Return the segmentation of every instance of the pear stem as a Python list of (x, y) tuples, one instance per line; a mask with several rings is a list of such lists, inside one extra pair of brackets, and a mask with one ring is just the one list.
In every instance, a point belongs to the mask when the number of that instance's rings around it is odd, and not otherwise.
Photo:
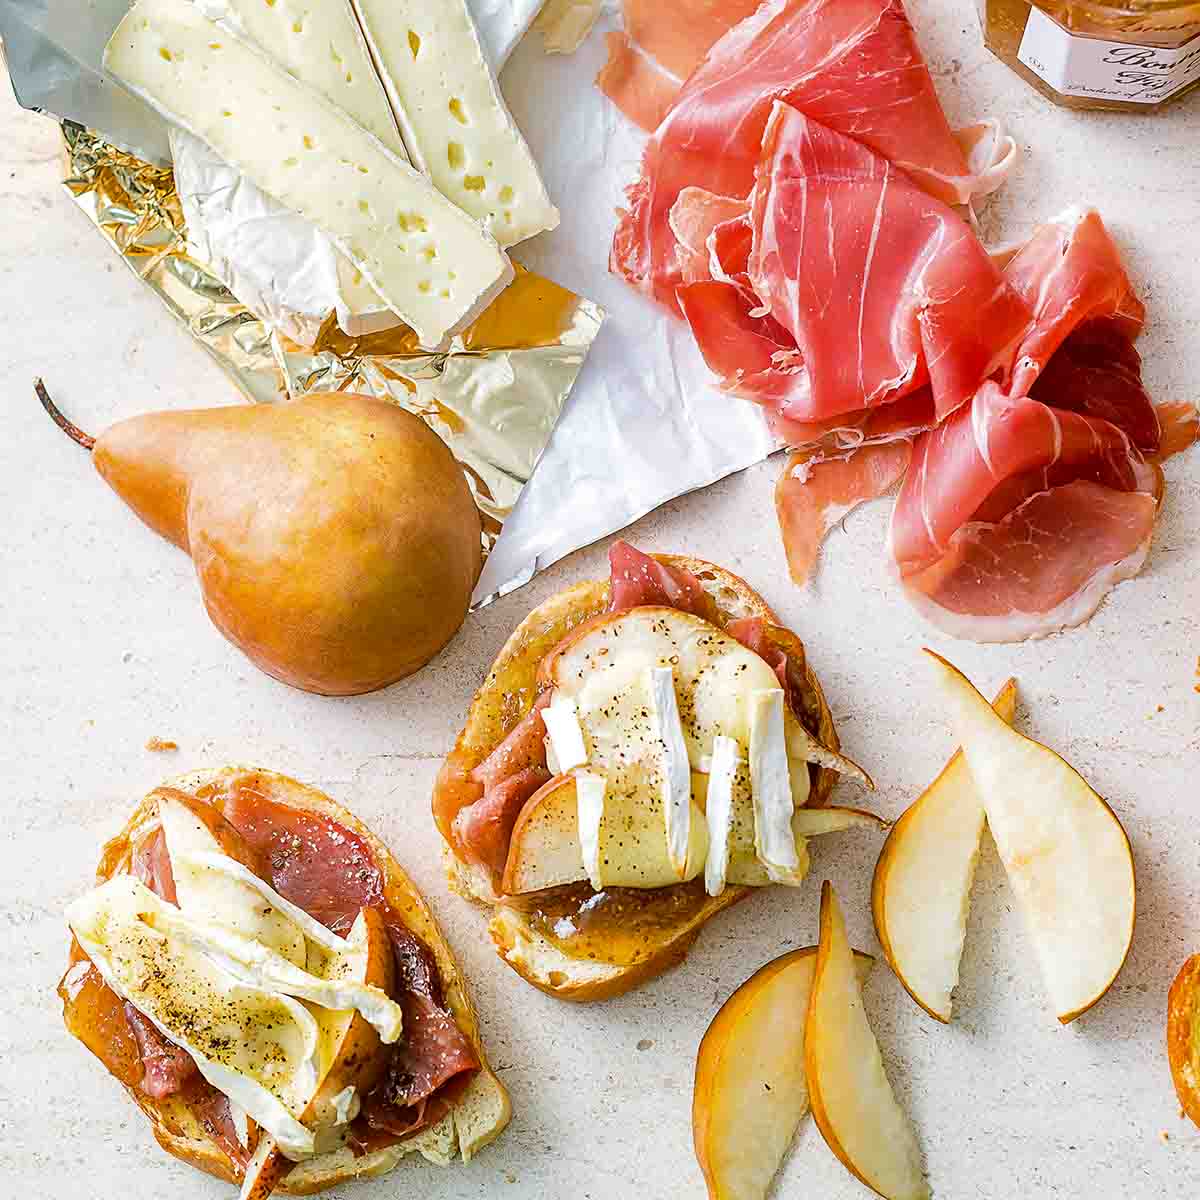
[(35, 378), (34, 385), (35, 391), (44, 409), (56, 424), (75, 442), (86, 450), (91, 451), (95, 443), (95, 438), (81, 430), (60, 411), (50, 396), (41, 378)]

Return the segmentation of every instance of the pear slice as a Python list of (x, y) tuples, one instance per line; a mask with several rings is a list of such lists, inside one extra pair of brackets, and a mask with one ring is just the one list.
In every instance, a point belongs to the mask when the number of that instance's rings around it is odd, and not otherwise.
[(852, 950), (847, 939), (843, 917), (829, 881), (822, 888), (819, 944), (805, 1030), (805, 1069), (814, 1118), (833, 1154), (859, 1179), (887, 1200), (926, 1200), (931, 1194), (923, 1176), (920, 1150), (911, 1125), (895, 1099), (877, 1043), (866, 1016)]
[[(524, 806), (513, 829), (501, 887), (504, 894), (513, 895), (589, 880), (580, 833), (580, 814), (575, 774), (550, 779)], [(662, 809), (647, 814), (637, 806), (637, 797), (615, 795), (607, 788), (600, 808), (592, 804), (588, 843), (595, 858), (596, 878), (592, 882), (600, 887), (621, 886), (646, 888), (668, 886), (681, 881), (670, 856)], [(693, 804), (689, 832), (689, 851), (683, 878), (689, 881), (704, 870), (708, 837), (703, 811)], [(584, 771), (586, 778), (600, 778)]]
[[(373, 1087), (387, 1066), (388, 1052), (373, 1027), (357, 1011), (337, 1012), (322, 1010), (317, 1014), (321, 1030), (323, 1070), (312, 1096), (298, 1120), (315, 1133), (318, 1153), (333, 1147), (323, 1144), (323, 1139), (357, 1113), (361, 1095)], [(362, 908), (346, 940), (350, 955), (345, 969), (355, 980), (392, 994), (394, 978), (394, 961), (390, 937), (382, 917), (377, 909)], [(239, 1200), (267, 1200), (293, 1164), (265, 1131), (260, 1131), (259, 1142), (247, 1167)]]
[[(764, 1200), (810, 1103), (804, 1075), (804, 1015), (808, 1009), (818, 947), (810, 947), (790, 952), (764, 966), (732, 994), (714, 1018), (702, 1040), (698, 1054), (693, 1104), (693, 1133), (696, 1153), (712, 1200)], [(855, 951), (855, 965), (861, 979), (874, 962), (871, 956)]]
[[(877, 862), (872, 889), (872, 906), (877, 934), (889, 964), (913, 1000), (931, 1016), (945, 1023), (951, 1019), (953, 990), (957, 984), (972, 887), (986, 820), (984, 808), (961, 750), (957, 750), (934, 781), (893, 826)], [(1016, 681), (1010, 678), (993, 702), (993, 709), (1010, 725), (1016, 714)]]
[(927, 650), (1011, 885), (1025, 917), (1058, 1020), (1066, 1025), (1096, 1003), (1108, 990), (1125, 961), (1132, 941), (1136, 906), (1134, 866), (1128, 836), (1111, 808), (1068, 763), (1053, 751), (1009, 728), (961, 672), (941, 657)]

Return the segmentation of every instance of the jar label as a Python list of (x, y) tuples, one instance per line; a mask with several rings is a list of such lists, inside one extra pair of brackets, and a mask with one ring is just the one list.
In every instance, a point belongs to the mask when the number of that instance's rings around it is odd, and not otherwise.
[(1035, 5), (1030, 10), (1017, 58), (1061, 95), (1154, 105), (1164, 100), (1200, 78), (1200, 35), (1174, 50), (1109, 41), (1071, 34)]

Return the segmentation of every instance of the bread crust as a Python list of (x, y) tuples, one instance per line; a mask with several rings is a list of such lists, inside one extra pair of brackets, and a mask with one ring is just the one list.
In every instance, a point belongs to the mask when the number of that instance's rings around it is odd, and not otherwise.
[[(582, 581), (552, 596), (528, 614), (508, 638), (469, 707), (465, 724), (439, 773), (432, 798), (435, 818), (448, 844), (447, 869), (451, 890), (494, 909), (488, 930), (501, 958), (537, 989), (561, 999), (586, 1002), (618, 996), (681, 962), (706, 922), (750, 893), (751, 888), (731, 886), (708, 902), (679, 935), (647, 959), (633, 966), (577, 961), (559, 951), (532, 929), (522, 913), (498, 897), (486, 873), (473, 868), (454, 855), (450, 824), (455, 803), (479, 791), (468, 777), (534, 704), (538, 690), (538, 672), (544, 658), (567, 635), (608, 608), (611, 591), (609, 579)], [(768, 640), (787, 654), (790, 678), (805, 726), (826, 748), (841, 750), (829, 705), (797, 635), (782, 627), (770, 605), (744, 579), (722, 567), (691, 556), (655, 555), (657, 561), (692, 572), (715, 603), (721, 626), (745, 617), (764, 620)], [(834, 770), (813, 764), (809, 806), (827, 806), (838, 775)]]
[[(185, 775), (164, 784), (194, 797), (206, 786), (227, 784), (241, 777), (252, 776), (273, 802), (327, 817), (348, 828), (367, 843), (382, 874), (386, 901), (430, 950), (436, 961), (445, 1003), (476, 1053), (481, 1067), (449, 1112), (439, 1121), (407, 1140), (357, 1158), (347, 1147), (297, 1164), (275, 1190), (281, 1194), (309, 1195), (355, 1178), (378, 1176), (392, 1169), (408, 1154), (419, 1153), (428, 1160), (445, 1166), (458, 1156), (465, 1161), (500, 1134), (508, 1122), (512, 1110), (506, 1089), (487, 1063), (476, 1014), (459, 967), (424, 898), (384, 844), (352, 814), (319, 791), (278, 773), (247, 767), (228, 767)], [(133, 1087), (122, 1085), (151, 1123), (153, 1135), (163, 1150), (204, 1172), (236, 1185), (242, 1182), (242, 1170), (206, 1131), (189, 1106), (178, 1095), (155, 1100)], [(98, 884), (131, 868), (133, 844), (158, 824), (157, 790), (142, 798), (119, 833), (103, 846), (96, 878)]]

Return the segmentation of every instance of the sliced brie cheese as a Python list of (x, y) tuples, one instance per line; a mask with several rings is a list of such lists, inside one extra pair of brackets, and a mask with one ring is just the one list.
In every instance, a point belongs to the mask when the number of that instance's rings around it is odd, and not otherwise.
[[(709, 831), (702, 814), (716, 737), (733, 738), (744, 757), (751, 741), (751, 697), (755, 692), (779, 690), (776, 674), (764, 659), (703, 618), (671, 609), (644, 607), (599, 619), (557, 651), (547, 665), (548, 682), (574, 701), (590, 747), (589, 767), (604, 772), (608, 781), (605, 826), (620, 829), (622, 847), (637, 846), (644, 866), (654, 852), (652, 840), (665, 821), (663, 799), (668, 760), (651, 696), (650, 671), (668, 671), (673, 679), (682, 736), (692, 771), (688, 878), (703, 871)], [(756, 819), (751, 773), (745, 761), (738, 761), (731, 782), (727, 881), (758, 887), (773, 881), (757, 853)], [(807, 761), (786, 759), (786, 735), (784, 774), (796, 808), (808, 801), (809, 780)], [(679, 878), (666, 854), (661, 868), (620, 880), (628, 886), (658, 886)], [(793, 864), (774, 864), (774, 875), (791, 883), (802, 876), (806, 857), (793, 839)], [(799, 721), (785, 706), (781, 716), (784, 734)]]
[(795, 877), (801, 865), (792, 826), (794, 806), (784, 726), (784, 692), (778, 688), (754, 691), (749, 697), (750, 725), (749, 761), (754, 812), (756, 853), (772, 880), (779, 882), (798, 882)]
[(482, 50), (466, 0), (353, 0), (403, 133), (412, 163), (427, 173), (441, 193), (482, 223), (503, 247), (511, 245), (558, 225), (559, 214), (551, 203), (532, 154), (506, 106)]
[(649, 692), (662, 749), (662, 781), (668, 854), (681, 879), (686, 873), (690, 840), (690, 824), (692, 804), (691, 766), (676, 694), (674, 672), (670, 665), (651, 667), (649, 675)]
[(231, 32), (256, 44), (262, 51), (296, 79), (321, 93), (329, 102), (341, 108), (398, 155), (407, 158), (407, 153), (383, 86), (372, 65), (369, 50), (349, 0), (191, 0), (204, 15)]
[[(222, 870), (225, 863), (241, 866), (222, 853), (216, 838), (204, 822), (183, 803), (165, 795), (159, 799), (158, 811), (170, 858), (179, 908), (192, 916), (218, 923), (249, 938), (256, 939), (294, 964), (304, 967), (308, 961), (304, 931), (282, 907), (271, 903), (265, 904), (257, 888), (247, 883), (244, 876)], [(252, 872), (244, 871), (261, 883)]]
[(104, 52), (105, 68), (166, 117), (194, 134), (271, 196), (322, 228), (395, 312), (413, 328), (422, 346), (439, 347), (454, 330), (469, 324), (512, 279), (514, 270), (499, 247), (477, 224), (351, 118), (285, 72), (255, 48), (205, 18), (188, 0), (139, 0), (116, 29)]
[(301, 1157), (314, 1153), (314, 1136), (298, 1119), (319, 1076), (320, 1037), (315, 1018), (300, 1002), (267, 989), (236, 984), (205, 956), (147, 923), (145, 917), (170, 907), (131, 875), (119, 875), (69, 905), (66, 918), (75, 936), (108, 985), (155, 1024), (167, 1039), (189, 1052), (204, 1077), (249, 1114), (292, 1156)]
[(574, 775), (575, 781), (579, 836), (583, 868), (593, 888), (598, 891), (603, 888), (600, 866), (600, 834), (604, 811), (606, 784), (604, 777), (589, 771), (579, 771)]
[(733, 815), (733, 788), (740, 752), (737, 741), (719, 734), (714, 740), (708, 778), (706, 802), (706, 817), (709, 841), (705, 870), (705, 889), (710, 896), (718, 896), (726, 885), (730, 846), (730, 832)]
[[(194, 919), (161, 901), (158, 909), (140, 914), (145, 924), (206, 959), (232, 980), (248, 988), (258, 988), (303, 1000), (328, 1010), (341, 1012), (356, 1011), (373, 1026), (385, 1044), (396, 1042), (402, 1027), (402, 1009), (380, 989), (345, 977), (335, 964), (330, 966), (328, 975), (318, 975), (300, 968), (262, 944), (211, 922)], [(363, 927), (359, 923), (342, 945), (349, 954), (355, 950), (355, 931), (361, 941)]]
[(553, 751), (555, 763), (553, 774), (565, 773), (588, 762), (588, 753), (575, 702), (568, 696), (555, 693), (550, 702), (542, 711), (542, 716)]

